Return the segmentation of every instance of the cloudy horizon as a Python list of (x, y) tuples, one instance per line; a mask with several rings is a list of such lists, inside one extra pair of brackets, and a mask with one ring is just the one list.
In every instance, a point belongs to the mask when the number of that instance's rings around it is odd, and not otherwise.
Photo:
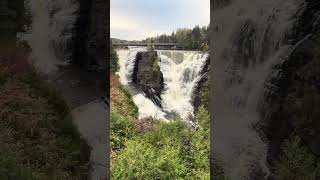
[(111, 0), (110, 29), (111, 37), (127, 40), (140, 40), (145, 39), (148, 37), (164, 34), (170, 34), (178, 28), (192, 28), (197, 25), (201, 26), (205, 26), (209, 25), (210, 17), (210, 0), (160, 0), (156, 1), (146, 0)]

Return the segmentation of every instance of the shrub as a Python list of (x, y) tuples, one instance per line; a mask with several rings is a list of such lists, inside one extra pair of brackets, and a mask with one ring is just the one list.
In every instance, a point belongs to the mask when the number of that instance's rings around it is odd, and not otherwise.
[(202, 129), (206, 131), (210, 129), (210, 115), (208, 111), (204, 106), (205, 105), (201, 105), (199, 108), (197, 113), (196, 114), (196, 119), (198, 123), (198, 124)]
[(111, 43), (110, 52), (110, 72), (112, 72), (113, 73), (118, 71), (119, 69), (120, 68), (118, 63), (119, 59), (117, 53), (114, 49), (113, 45)]
[(283, 153), (280, 155), (279, 160), (275, 162), (274, 169), (274, 175), (277, 180), (303, 180), (307, 179), (310, 180), (314, 180), (319, 179), (320, 166), (316, 164), (316, 160), (314, 155), (301, 143), (301, 139), (297, 136), (291, 136), (290, 140), (285, 141), (282, 146)]
[(112, 177), (116, 179), (151, 179), (173, 179), (186, 179), (190, 178), (199, 179), (209, 179), (209, 166), (209, 136), (202, 131), (193, 131), (183, 122), (179, 120), (176, 120), (168, 123), (164, 122), (158, 122), (153, 128), (153, 129), (141, 135), (137, 135), (126, 141), (124, 151), (119, 152), (118, 156), (113, 160), (111, 169)]
[[(12, 153), (15, 158), (5, 162), (10, 166), (10, 162), (17, 162), (16, 167), (7, 173), (18, 173), (24, 169), (30, 169), (35, 179), (47, 179), (53, 177), (68, 179), (80, 178), (85, 179), (89, 168), (88, 164), (90, 152), (87, 145), (80, 137), (65, 131), (61, 130), (60, 126), (57, 126), (58, 122), (71, 122), (70, 120), (64, 119), (60, 119), (60, 112), (53, 109), (46, 98), (40, 96), (36, 96), (32, 89), (28, 85), (21, 82), (11, 81), (6, 83), (0, 91), (0, 107), (3, 107), (0, 111), (0, 127), (1, 137), (0, 148)], [(10, 128), (10, 132), (5, 130)], [(5, 160), (5, 157), (0, 157), (1, 158)], [(5, 169), (7, 167), (1, 167)]]
[(137, 119), (138, 117), (138, 108), (135, 104), (130, 93), (129, 92), (126, 88), (120, 85), (118, 78), (116, 75), (112, 74), (111, 77), (111, 87), (110, 91), (111, 103), (110, 109), (111, 111), (116, 113), (121, 114), (125, 117), (129, 119)]
[(119, 159), (111, 165), (112, 179), (177, 179), (182, 177), (186, 169), (182, 161), (179, 157), (179, 148), (172, 146), (165, 146), (162, 148), (158, 148), (147, 142), (143, 139), (135, 139), (127, 142), (125, 150), (119, 155)]
[(111, 112), (110, 121), (110, 140), (111, 148), (113, 151), (117, 151), (122, 150), (125, 146), (126, 141), (127, 141), (136, 135), (136, 129), (135, 129), (133, 121), (129, 120), (123, 116), (120, 115), (114, 112)]

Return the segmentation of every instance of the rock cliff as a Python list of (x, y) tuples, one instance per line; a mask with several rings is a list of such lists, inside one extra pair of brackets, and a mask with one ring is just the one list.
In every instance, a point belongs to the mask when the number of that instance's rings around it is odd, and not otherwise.
[[(155, 104), (161, 107), (161, 94), (164, 87), (163, 79), (163, 75), (156, 61), (160, 60), (157, 58), (157, 54), (154, 50), (151, 55), (150, 52), (139, 52), (137, 55), (134, 69), (133, 78), (133, 83), (145, 93), (146, 97), (147, 97), (152, 100)], [(151, 58), (154, 57), (155, 59)]]
[(206, 109), (209, 109), (210, 93), (209, 95), (210, 87), (210, 56), (206, 61), (206, 63), (201, 73), (201, 77), (202, 76), (195, 89), (193, 100), (194, 110), (196, 113), (200, 105), (204, 105)]
[(79, 5), (78, 18), (76, 24), (75, 35), (75, 39), (74, 41), (75, 45), (75, 49), (73, 61), (76, 64), (87, 67), (88, 69), (95, 70), (106, 70), (109, 64), (107, 60), (109, 56), (108, 51), (109, 44), (108, 40), (109, 36), (109, 25), (108, 8), (109, 2), (104, 0), (79, 0)]
[(318, 2), (314, 0), (307, 0), (306, 7), (299, 18), (294, 30), (289, 38), (293, 40), (292, 43), (294, 45), (293, 50), (281, 64), (277, 64), (274, 68), (278, 72), (275, 76), (271, 76), (266, 83), (267, 93), (264, 94), (266, 100), (262, 106), (262, 115), (267, 120), (263, 122), (264, 126), (263, 130), (269, 142), (268, 160), (271, 165), (281, 152), (281, 144), (293, 134), (298, 135), (302, 140), (304, 145), (315, 155), (320, 155), (320, 115), (319, 111), (320, 105), (320, 58), (319, 54), (320, 50), (320, 26), (318, 18), (320, 10), (320, 6)]

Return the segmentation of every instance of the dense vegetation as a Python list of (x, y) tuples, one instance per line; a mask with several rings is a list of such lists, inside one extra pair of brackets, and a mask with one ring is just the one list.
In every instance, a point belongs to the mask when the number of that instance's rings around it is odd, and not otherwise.
[[(193, 128), (178, 118), (170, 122), (165, 122), (151, 117), (147, 118), (139, 119), (138, 114), (138, 109), (135, 105), (129, 92), (120, 84), (117, 75), (111, 74), (111, 88), (110, 92), (111, 100), (110, 108), (111, 112), (110, 128), (111, 134), (111, 178), (114, 179), (210, 179), (209, 152), (209, 114), (207, 109), (202, 104), (196, 114), (195, 121), (198, 123), (197, 127)], [(150, 58), (155, 61), (158, 59), (152, 55), (153, 51), (150, 51)]]
[(118, 57), (116, 52), (111, 42), (110, 44), (110, 72), (112, 72), (113, 73), (118, 71), (119, 70)]
[(90, 150), (85, 141), (81, 139), (77, 130), (73, 125), (72, 118), (67, 116), (69, 113), (69, 109), (60, 93), (39, 78), (39, 76), (26, 60), (25, 50), (13, 47), (1, 48), (0, 55), (0, 108), (0, 179), (15, 179), (19, 180), (42, 179), (87, 179), (90, 166), (89, 162)]
[(306, 146), (304, 146), (299, 136), (293, 134), (289, 139), (284, 142), (282, 146), (282, 154), (280, 154), (279, 159), (275, 163), (273, 168), (274, 172), (274, 175), (277, 180), (316, 180), (320, 178), (320, 163), (317, 159), (315, 155), (310, 152)]
[(293, 62), (301, 59), (303, 63), (302, 63), (289, 70), (291, 74), (286, 82), (288, 86), (284, 100), (283, 111), (293, 131), (290, 138), (285, 139), (281, 148), (281, 154), (273, 161), (273, 168), (274, 176), (278, 179), (283, 180), (287, 179), (298, 180), (302, 179), (315, 180), (320, 178), (320, 167), (319, 152), (319, 148), (320, 116), (320, 99), (319, 86), (315, 83), (320, 76), (320, 55), (319, 51), (320, 43), (319, 35), (317, 35), (313, 42), (313, 46), (307, 50), (299, 51)]
[(188, 50), (199, 50), (208, 51), (209, 49), (209, 27), (204, 26), (204, 27), (195, 26), (193, 29), (183, 28), (177, 30), (170, 35), (163, 34), (159, 36), (155, 37), (148, 38), (144, 40), (145, 42), (158, 43), (175, 43), (179, 44), (177, 45), (179, 49)]

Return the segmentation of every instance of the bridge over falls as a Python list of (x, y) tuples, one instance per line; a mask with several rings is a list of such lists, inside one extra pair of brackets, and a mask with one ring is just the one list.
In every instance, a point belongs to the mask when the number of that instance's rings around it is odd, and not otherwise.
[(133, 46), (146, 47), (150, 45), (152, 46), (156, 49), (177, 49), (177, 43), (151, 43), (153, 44), (145, 43), (128, 42), (124, 43), (113, 43), (114, 46), (120, 48), (125, 48), (131, 46)]

